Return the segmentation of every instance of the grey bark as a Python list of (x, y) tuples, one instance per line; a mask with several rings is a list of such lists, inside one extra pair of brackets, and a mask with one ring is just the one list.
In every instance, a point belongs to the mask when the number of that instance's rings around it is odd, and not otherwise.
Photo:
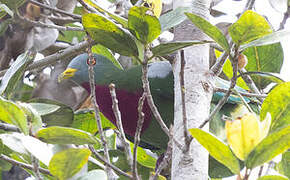
[[(201, 45), (187, 48), (184, 50), (185, 60), (184, 76), (185, 86), (185, 101), (188, 129), (192, 128), (196, 128), (208, 117), (210, 108), (210, 103), (213, 91), (212, 84), (213, 79), (209, 72), (209, 45)], [(187, 153), (183, 153), (174, 143), (173, 146), (172, 169), (172, 180), (190, 180), (195, 179), (200, 180), (204, 180), (208, 179), (208, 152), (195, 140), (193, 140), (190, 145), (190, 149)], [(184, 144), (184, 134), (182, 114), (182, 104), (179, 78), (180, 68), (180, 56), (178, 56), (173, 66), (175, 82), (175, 104), (174, 135), (175, 139), (180, 140), (180, 143)], [(208, 38), (188, 20), (187, 20), (175, 28), (175, 40), (181, 41), (188, 40), (204, 40)], [(192, 12), (205, 18), (209, 18), (209, 9), (211, 0), (175, 0), (173, 3), (173, 9), (181, 6), (192, 7)], [(203, 129), (208, 131), (208, 126)]]

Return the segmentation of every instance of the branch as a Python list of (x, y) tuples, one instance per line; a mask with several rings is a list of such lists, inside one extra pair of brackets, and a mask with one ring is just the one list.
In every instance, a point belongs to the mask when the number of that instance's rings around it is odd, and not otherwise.
[(182, 106), (183, 126), (184, 130), (185, 150), (187, 152), (188, 152), (190, 147), (190, 144), (193, 138), (188, 132), (188, 124), (186, 111), (185, 98), (185, 90), (184, 73), (185, 61), (184, 54), (184, 50), (181, 50), (181, 68), (179, 76), (180, 76), (180, 88), (181, 92)]
[[(267, 97), (267, 94), (259, 94), (253, 93), (243, 92), (239, 92), (242, 96), (249, 97), (265, 98)], [(221, 92), (226, 93), (228, 90), (221, 88), (215, 87), (214, 90), (214, 92)], [(234, 93), (233, 91), (232, 93)]]
[(109, 87), (112, 99), (112, 108), (116, 119), (116, 123), (119, 131), (120, 132), (120, 136), (118, 136), (120, 139), (124, 147), (127, 159), (128, 162), (133, 172), (133, 161), (132, 154), (131, 152), (129, 143), (126, 140), (125, 134), (123, 128), (121, 117), (121, 114), (118, 106), (118, 102), (115, 89), (115, 85), (114, 84), (110, 84)]
[(50, 6), (40, 3), (34, 0), (29, 0), (30, 3), (31, 1), (31, 3), (46, 9), (52, 10), (50, 11), (55, 12), (69, 16), (73, 18), (78, 19), (80, 20), (81, 18), (81, 16), (76, 14), (70, 13), (69, 13), (66, 11), (56, 8), (54, 8)]
[(170, 131), (170, 135), (168, 144), (167, 149), (165, 153), (161, 163), (160, 163), (158, 167), (155, 171), (155, 174), (153, 178), (150, 178), (150, 180), (157, 180), (159, 175), (164, 168), (169, 165), (172, 158), (173, 140), (173, 128), (171, 127), (169, 131)]
[[(89, 44), (87, 41), (83, 41), (83, 42), (77, 44), (73, 46), (71, 46), (63, 50), (58, 51), (58, 52), (51, 55), (47, 56), (44, 58), (35, 62), (28, 66), (29, 67), (25, 70), (30, 70), (38, 68), (41, 68), (46, 66), (51, 65), (57, 62), (57, 61), (61, 61), (65, 60), (65, 59), (76, 55), (83, 51), (85, 48), (89, 46)], [(4, 76), (4, 75), (8, 69), (0, 71), (0, 77)]]
[(7, 131), (18, 132), (20, 132), (19, 128), (15, 126), (10, 124), (2, 123), (0, 121), (0, 129)]
[[(108, 148), (103, 129), (101, 121), (100, 112), (100, 110), (96, 100), (95, 84), (94, 71), (94, 65), (96, 64), (96, 60), (93, 56), (92, 52), (91, 51), (91, 47), (92, 41), (90, 37), (88, 37), (89, 44), (90, 44), (88, 48), (87, 47), (87, 52), (89, 56), (88, 70), (89, 76), (90, 89), (92, 98), (91, 100), (92, 100), (93, 107), (98, 128), (98, 133), (99, 131), (101, 141), (104, 149), (104, 154), (105, 158), (109, 163), (110, 161), (110, 160)], [(114, 173), (110, 167), (106, 165), (106, 169), (105, 169), (109, 179), (114, 179)]]
[[(14, 165), (24, 168), (31, 170), (35, 169), (34, 168), (32, 165), (17, 161), (3, 154), (0, 154), (0, 159), (4, 160)], [(39, 171), (44, 174), (46, 174), (52, 176), (49, 171), (49, 170), (39, 167)]]
[(77, 0), (84, 8), (93, 13), (98, 13), (98, 11), (94, 8), (86, 3), (82, 0)]
[(108, 166), (113, 169), (119, 174), (129, 178), (132, 179), (132, 176), (126, 173), (114, 165), (112, 164), (102, 157), (102, 155), (101, 155), (96, 151), (92, 145), (89, 145), (89, 148), (93, 154), (94, 154), (96, 158), (103, 162), (104, 162), (105, 165)]
[(51, 28), (56, 29), (60, 31), (84, 31), (84, 29), (79, 27), (62, 26), (57, 25), (53, 24), (48, 24), (38, 21), (34, 21), (27, 18), (23, 17), (19, 15), (18, 14), (18, 18), (23, 21), (24, 21), (30, 25), (35, 26), (46, 28)]
[[(169, 130), (163, 120), (155, 104), (151, 93), (148, 77), (148, 58), (146, 57), (142, 63), (142, 80), (143, 88), (144, 92), (146, 95), (147, 102), (155, 118), (159, 124), (162, 130), (166, 133), (169, 138), (170, 135)], [(185, 150), (181, 144), (175, 139), (173, 139), (177, 146), (179, 148), (184, 152)], [(146, 52), (145, 53), (146, 55)]]
[(286, 22), (290, 15), (290, 7), (288, 4), (287, 10), (284, 14), (282, 22), (281, 21), (280, 26), (278, 30), (280, 30), (284, 29)]
[(233, 71), (233, 77), (232, 77), (230, 86), (226, 93), (218, 103), (215, 107), (213, 111), (211, 112), (209, 116), (199, 127), (200, 129), (204, 127), (215, 115), (222, 107), (227, 101), (227, 100), (236, 84), (238, 68), (238, 60), (237, 58), (239, 53), (238, 52), (238, 47), (236, 47), (234, 57), (230, 56), (229, 56), (231, 60)]
[(139, 144), (140, 140), (140, 136), (142, 128), (144, 121), (144, 113), (142, 111), (144, 103), (146, 96), (145, 91), (142, 96), (140, 98), (138, 104), (138, 118), (137, 125), (135, 133), (134, 141), (133, 158), (133, 179), (138, 180), (139, 180), (139, 178), (137, 170), (137, 148)]
[(33, 171), (35, 175), (37, 180), (43, 180), (43, 178), (41, 176), (39, 168), (40, 168), (39, 165), (39, 160), (31, 154), (31, 162), (33, 167)]
[(223, 54), (218, 58), (216, 62), (211, 68), (211, 70), (214, 74), (215, 75), (217, 76), (220, 75), (220, 74), (222, 71), (223, 66), (228, 56), (228, 53), (224, 52), (223, 52)]

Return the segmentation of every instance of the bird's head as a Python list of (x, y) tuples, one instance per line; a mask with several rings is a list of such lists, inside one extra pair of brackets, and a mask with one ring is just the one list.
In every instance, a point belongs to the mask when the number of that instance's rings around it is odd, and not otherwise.
[[(60, 82), (65, 79), (70, 79), (80, 85), (86, 82), (89, 82), (88, 71), (88, 66), (87, 62), (89, 57), (88, 54), (84, 53), (79, 55), (72, 59), (67, 68), (64, 72), (59, 75), (58, 80)], [(115, 68), (112, 62), (102, 55), (94, 54), (93, 55), (96, 60), (96, 64), (94, 66), (95, 80), (96, 82), (101, 80), (100, 78), (104, 77), (104, 74), (108, 73), (108, 69), (112, 69), (110, 71)]]

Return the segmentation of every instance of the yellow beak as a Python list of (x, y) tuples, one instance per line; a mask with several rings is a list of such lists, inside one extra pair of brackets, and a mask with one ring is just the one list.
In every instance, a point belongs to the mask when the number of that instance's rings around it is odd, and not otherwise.
[(74, 76), (74, 75), (77, 70), (78, 69), (69, 68), (67, 69), (62, 73), (58, 76), (58, 82), (60, 82), (64, 80), (64, 79), (68, 79)]

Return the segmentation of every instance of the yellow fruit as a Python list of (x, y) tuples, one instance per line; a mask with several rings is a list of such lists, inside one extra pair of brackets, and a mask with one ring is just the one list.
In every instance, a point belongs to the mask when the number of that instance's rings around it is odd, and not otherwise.
[(271, 123), (271, 118), (268, 116), (261, 124), (260, 122), (256, 115), (252, 113), (248, 113), (241, 117), (240, 117), (233, 121), (226, 121), (226, 126), (225, 124), (227, 139), (228, 143), (236, 156), (240, 159), (245, 160), (249, 154), (254, 148), (267, 134)]

